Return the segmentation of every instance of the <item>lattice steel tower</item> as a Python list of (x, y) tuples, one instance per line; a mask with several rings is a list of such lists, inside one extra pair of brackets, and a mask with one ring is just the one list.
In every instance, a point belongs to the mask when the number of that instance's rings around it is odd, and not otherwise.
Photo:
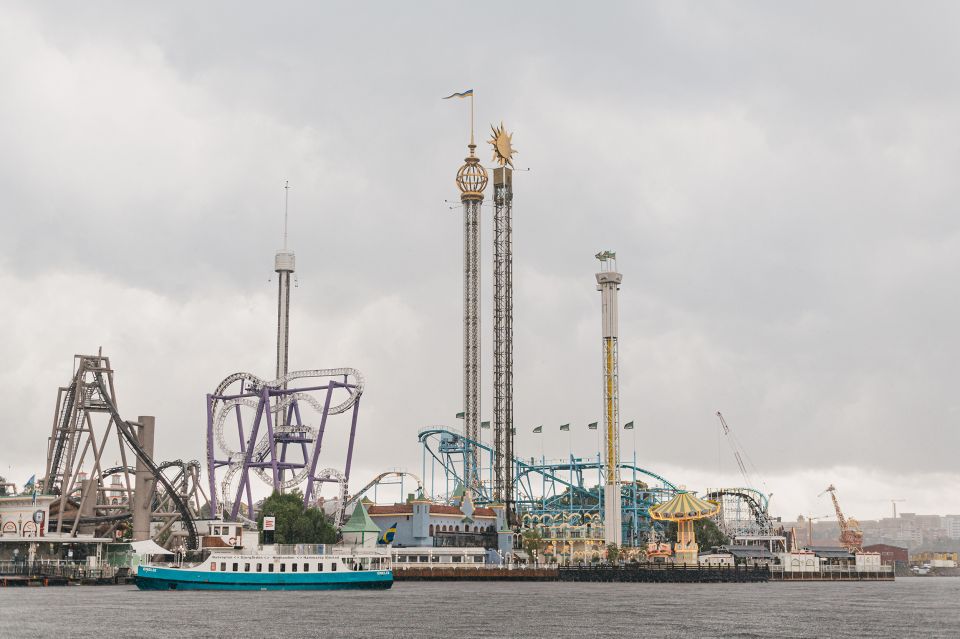
[(494, 423), (494, 478), (493, 501), (505, 504), (508, 523), (513, 523), (514, 493), (513, 445), (514, 441), (513, 364), (512, 210), (512, 157), (516, 152), (512, 147), (512, 140), (501, 122), (500, 128), (493, 127), (490, 142), (493, 148), (493, 158), (499, 165), (493, 172), (494, 194), (494, 270), (493, 281), (494, 315), (493, 381), (494, 393), (493, 419)]
[[(480, 274), (480, 216), (484, 190), (488, 181), (487, 171), (480, 163), (475, 154), (476, 147), (471, 124), (469, 155), (457, 173), (456, 182), (460, 191), (464, 215), (464, 234), (463, 347), (463, 380), (465, 436), (472, 441), (479, 441), (480, 384), (480, 300), (479, 296)], [(464, 471), (464, 485), (475, 489), (479, 483), (478, 463), (479, 459), (478, 451), (474, 448), (465, 456)]]
[(616, 269), (616, 254), (611, 251), (604, 251), (595, 255), (601, 264), (601, 271), (596, 274), (597, 290), (601, 292), (602, 306), (603, 370), (603, 381), (605, 444), (604, 528), (605, 543), (621, 545), (622, 541), (621, 514), (621, 486), (620, 477), (618, 354), (617, 348), (618, 334), (618, 290), (623, 277)]

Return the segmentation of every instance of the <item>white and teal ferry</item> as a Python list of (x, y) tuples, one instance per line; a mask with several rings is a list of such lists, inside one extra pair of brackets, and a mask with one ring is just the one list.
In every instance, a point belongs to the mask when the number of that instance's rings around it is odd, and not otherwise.
[(283, 590), (368, 589), (389, 589), (394, 581), (389, 551), (382, 550), (319, 545), (296, 544), (265, 546), (257, 549), (215, 550), (202, 562), (190, 565), (141, 564), (137, 567), (136, 584), (141, 590)]

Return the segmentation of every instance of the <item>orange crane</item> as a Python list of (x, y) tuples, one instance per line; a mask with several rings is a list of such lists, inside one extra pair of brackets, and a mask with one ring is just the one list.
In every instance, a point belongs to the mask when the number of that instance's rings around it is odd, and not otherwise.
[(820, 496), (829, 492), (834, 506), (840, 530), (840, 535), (839, 539), (842, 545), (852, 551), (858, 551), (862, 550), (863, 533), (860, 528), (859, 522), (855, 519), (845, 517), (835, 493), (836, 489), (832, 483), (828, 488), (819, 495)]

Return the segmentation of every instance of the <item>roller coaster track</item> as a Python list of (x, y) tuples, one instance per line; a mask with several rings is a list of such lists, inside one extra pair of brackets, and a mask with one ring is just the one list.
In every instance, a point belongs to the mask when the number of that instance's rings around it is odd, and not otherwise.
[(418, 491), (423, 492), (423, 482), (418, 476), (412, 473), (404, 471), (387, 471), (376, 476), (367, 484), (352, 496), (346, 503), (344, 508), (348, 511), (353, 506), (362, 498), (365, 493), (388, 477), (398, 477), (409, 476), (416, 480)]
[(69, 425), (68, 423), (74, 414), (73, 410), (77, 386), (83, 375), (83, 369), (79, 368), (71, 385), (65, 391), (64, 398), (60, 408), (57, 431), (58, 435), (52, 444), (54, 448), (49, 467), (43, 483), (43, 490), (48, 493), (52, 491), (55, 483), (56, 477), (60, 474), (63, 461), (63, 455), (68, 437)]
[(94, 371), (94, 375), (98, 389), (107, 409), (114, 420), (123, 438), (134, 452), (136, 456), (148, 469), (156, 480), (166, 491), (175, 508), (179, 514), (187, 535), (186, 545), (188, 550), (195, 550), (199, 548), (197, 529), (191, 513), (187, 504), (177, 492), (172, 482), (166, 477), (161, 468), (143, 448), (140, 444), (133, 425), (121, 417), (108, 392), (101, 371)]
[[(707, 500), (717, 501), (721, 503), (724, 496), (734, 497), (744, 502), (748, 507), (754, 520), (762, 530), (766, 530), (770, 528), (771, 524), (768, 512), (769, 502), (767, 496), (757, 490), (750, 488), (735, 487), (731, 488), (718, 489), (707, 492), (705, 496)], [(723, 512), (721, 508), (721, 517)]]
[[(514, 457), (514, 466), (516, 470), (517, 484), (519, 488), (521, 478), (531, 474), (537, 474), (556, 483), (566, 487), (571, 493), (583, 498), (593, 499), (597, 497), (596, 493), (582, 486), (564, 479), (555, 473), (562, 471), (572, 471), (577, 472), (596, 468), (598, 462), (563, 462), (556, 464), (531, 464), (519, 458)], [(423, 444), (428, 437), (436, 435), (448, 435), (458, 438), (469, 445), (490, 454), (494, 453), (492, 447), (469, 439), (459, 432), (448, 427), (436, 426), (421, 429), (418, 434), (419, 441)], [(619, 465), (621, 471), (635, 471), (639, 475), (644, 475), (661, 482), (668, 490), (677, 491), (676, 485), (657, 474), (635, 465), (621, 461)], [(426, 447), (436, 462), (445, 465), (432, 448)]]

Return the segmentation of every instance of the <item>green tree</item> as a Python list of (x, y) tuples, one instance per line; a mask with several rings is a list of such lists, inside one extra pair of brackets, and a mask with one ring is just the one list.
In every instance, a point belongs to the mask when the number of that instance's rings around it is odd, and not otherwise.
[(337, 532), (332, 523), (319, 507), (304, 508), (302, 494), (298, 491), (282, 494), (276, 491), (262, 502), (258, 519), (258, 526), (262, 531), (263, 516), (274, 516), (276, 520), (274, 542), (280, 544), (309, 543), (320, 544), (335, 543), (337, 539)]
[(611, 543), (606, 546), (607, 560), (610, 563), (617, 563), (620, 557), (621, 553), (621, 549), (615, 543)]
[[(694, 531), (698, 545), (703, 550), (708, 550), (714, 547), (724, 545), (729, 543), (729, 538), (722, 532), (714, 521), (709, 518), (694, 521)], [(673, 542), (677, 542), (678, 527), (675, 522), (670, 522), (667, 531), (667, 539)]]
[(531, 559), (543, 559), (543, 551), (546, 546), (546, 542), (543, 538), (539, 531), (530, 529), (523, 533), (523, 547)]
[(0, 496), (8, 496), (7, 491), (6, 479), (2, 476), (0, 476)]

